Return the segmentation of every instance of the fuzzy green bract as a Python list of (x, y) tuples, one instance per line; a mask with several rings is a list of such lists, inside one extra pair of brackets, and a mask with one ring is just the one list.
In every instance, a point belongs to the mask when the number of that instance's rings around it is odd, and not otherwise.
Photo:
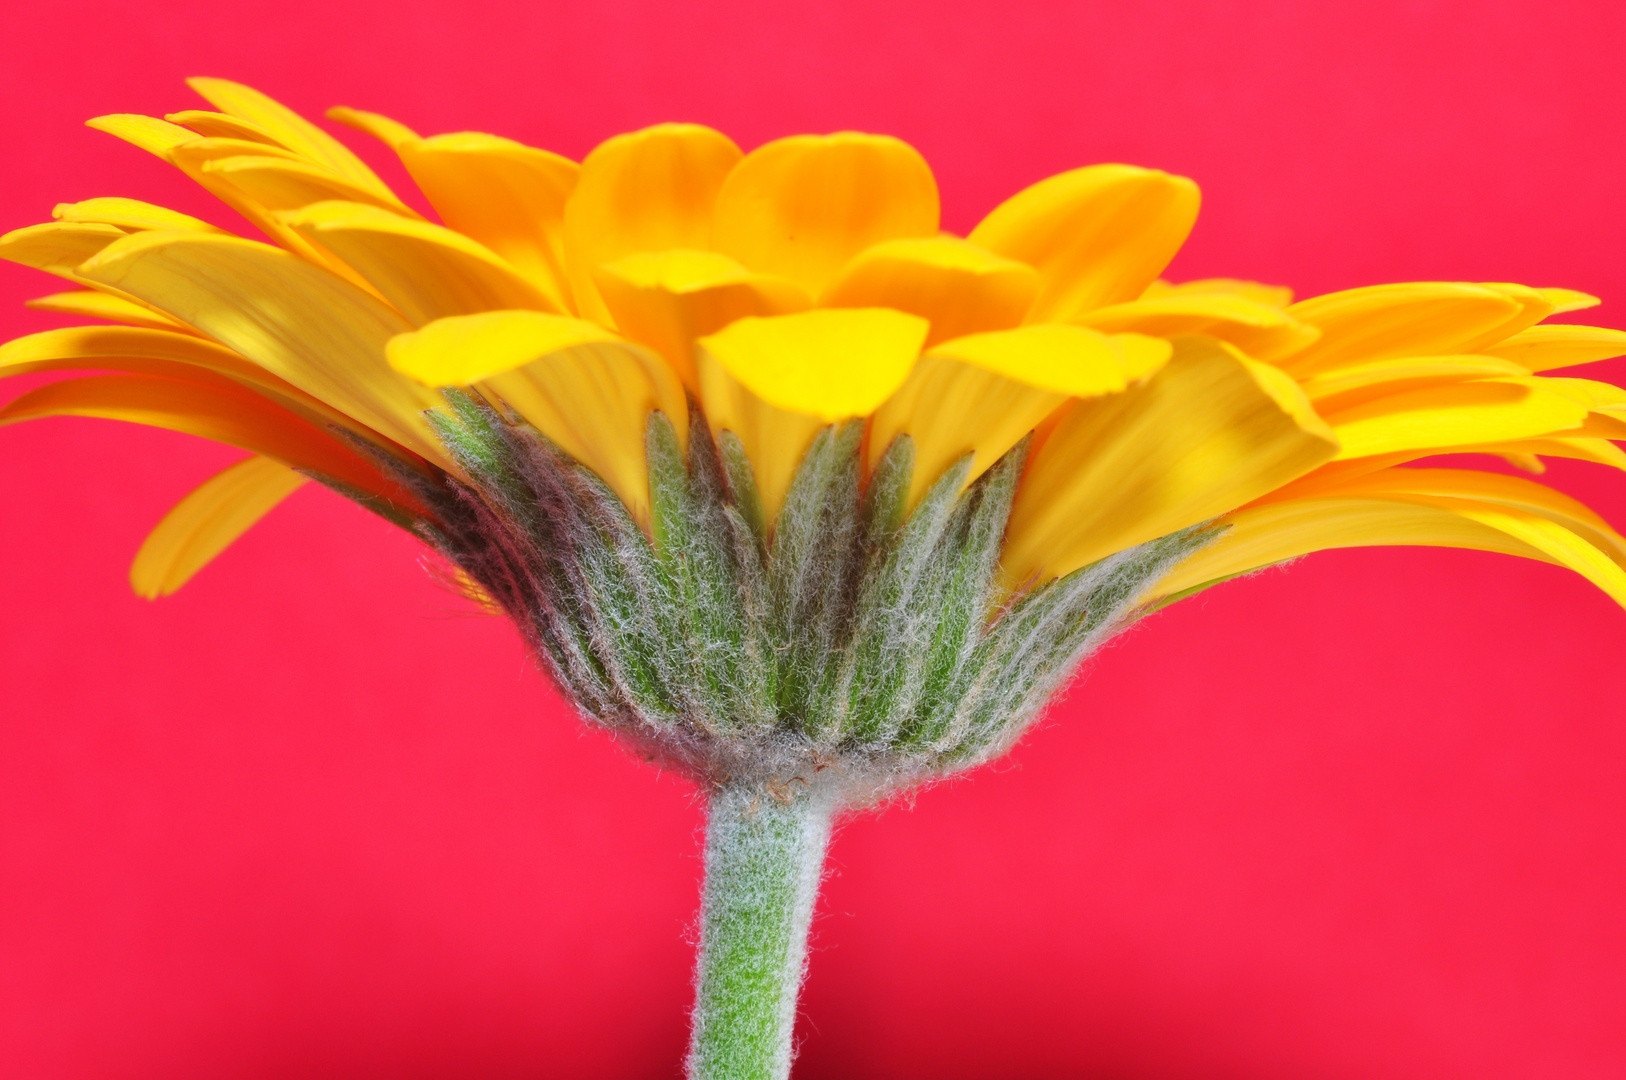
[(1027, 447), (1021, 444), (968, 486), (969, 454), (940, 476), (911, 513), (904, 507), (913, 469), (913, 443), (899, 436), (864, 483), (861, 468), (862, 423), (835, 424), (818, 433), (800, 465), (776, 522), (765, 523), (748, 459), (730, 432), (713, 441), (703, 415), (692, 415), (687, 456), (668, 418), (652, 413), (646, 439), (653, 511), (648, 537), (605, 484), (533, 430), (500, 415), (482, 400), (454, 391), (432, 420), (469, 482), (407, 476), (445, 525), (426, 537), (510, 614), (558, 685), (586, 716), (630, 739), (651, 755), (713, 783), (835, 785), (851, 803), (978, 764), (1005, 751), (1094, 646), (1124, 626), (1145, 588), (1209, 538), (1197, 527), (1129, 549), (1028, 592), (1003, 608), (996, 584), (999, 550)]

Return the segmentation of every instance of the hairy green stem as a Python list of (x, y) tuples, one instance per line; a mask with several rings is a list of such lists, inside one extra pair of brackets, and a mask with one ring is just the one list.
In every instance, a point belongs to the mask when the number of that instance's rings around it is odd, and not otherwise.
[(793, 782), (787, 789), (743, 784), (723, 786), (711, 794), (705, 858), (705, 882), (688, 1071), (689, 1080), (783, 1080), (790, 1072), (797, 998), (805, 967), (807, 937), (829, 835), (833, 804)]

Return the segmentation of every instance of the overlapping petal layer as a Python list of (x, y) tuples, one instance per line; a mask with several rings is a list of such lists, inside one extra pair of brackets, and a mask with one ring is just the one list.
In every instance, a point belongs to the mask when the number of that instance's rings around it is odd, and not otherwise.
[(170, 592), (288, 493), (306, 469), (405, 522), (426, 513), (389, 475), (459, 475), (428, 416), (461, 387), (595, 471), (646, 528), (651, 510), (645, 437), (651, 414), (664, 414), (684, 442), (692, 409), (749, 459), (770, 531), (800, 457), (828, 425), (862, 420), (870, 470), (900, 438), (913, 444), (908, 507), (968, 454), (967, 485), (1025, 441), (1028, 455), (1004, 542), (1006, 586), (1021, 590), (1172, 531), (1213, 520), (1225, 533), (1158, 586), (1164, 597), (1321, 548), (1373, 543), (1443, 544), (1507, 552), (1568, 565), (1622, 600), (1621, 542), (1607, 524), (1535, 483), (1407, 466), (1437, 453), (1482, 453), (1534, 472), (1551, 456), (1626, 468), (1626, 392), (1606, 383), (1536, 374), (1626, 354), (1626, 331), (1543, 322), (1598, 303), (1578, 291), (1500, 283), (1417, 282), (1364, 287), (1293, 302), (1290, 290), (1226, 277), (1176, 284), (1158, 278), (1194, 224), (1200, 196), (1189, 179), (1126, 165), (1089, 166), (1040, 181), (997, 207), (964, 239), (940, 234), (938, 186), (924, 158), (895, 137), (851, 132), (782, 138), (744, 153), (723, 134), (698, 125), (664, 124), (608, 139), (578, 163), (498, 136), (467, 131), (426, 137), (379, 114), (336, 108), (329, 117), (375, 136), (396, 153), (440, 221), (423, 220), (343, 143), (261, 93), (220, 79), (191, 81), (212, 107), (155, 118), (113, 113), (90, 123), (176, 165), (265, 232), (269, 244), (233, 237), (210, 223), (136, 200), (105, 196), (56, 206), (52, 221), (0, 236), (0, 256), (64, 277), (78, 288), (29, 302), (37, 310), (125, 324), (36, 334), (0, 348), (0, 375), (63, 370), (115, 372), (36, 388), (7, 406), (0, 420), (67, 414), (136, 419), (231, 442), (258, 454), (201, 486), (160, 525), (138, 559), (134, 582), (144, 596)]

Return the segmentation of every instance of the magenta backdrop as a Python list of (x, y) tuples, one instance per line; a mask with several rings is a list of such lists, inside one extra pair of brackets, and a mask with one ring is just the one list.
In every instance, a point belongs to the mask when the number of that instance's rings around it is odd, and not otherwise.
[[(414, 542), (326, 492), (306, 489), (173, 599), (143, 603), (124, 584), (130, 555), (166, 506), (235, 453), (175, 434), (65, 419), (0, 430), (0, 1073), (9, 1078), (674, 1077), (682, 1051), (702, 812), (692, 787), (632, 760), (570, 717), (503, 622), (479, 616), (429, 579)], [(1580, 580), (1550, 567), (1475, 552), (1337, 552), (1213, 592), (1149, 621), (1099, 658), (1065, 704), (1007, 762), (846, 826), (835, 840), (801, 1027), (803, 1077), (1597, 1078), (1626, 1076), (1626, 706), (1620, 694), (1626, 615)], [(1626, 326), (1626, 10), (1617, 0), (1156, 2), (448, 3), (17, 2), (0, 15), (0, 226), (46, 220), (53, 202), (118, 193), (239, 224), (155, 160), (80, 125), (96, 113), (200, 108), (179, 80), (195, 73), (245, 80), (311, 115), (338, 102), (383, 112), (426, 132), (484, 129), (578, 156), (606, 135), (669, 118), (712, 123), (748, 147), (784, 133), (859, 128), (910, 139), (938, 169), (948, 227), (962, 230), (1018, 186), (1080, 163), (1128, 160), (1197, 178), (1207, 205), (1173, 276), (1239, 275), (1295, 285), (1302, 295), (1391, 279), (1513, 280), (1586, 289), (1611, 299), (1592, 319)], [(55, 288), (44, 275), (0, 265), (0, 328), (7, 336), (60, 324), (18, 304)], [(1626, 525), (1626, 478), (1560, 464), (1553, 480)], [(393, 182), (402, 172), (358, 137), (349, 140)]]

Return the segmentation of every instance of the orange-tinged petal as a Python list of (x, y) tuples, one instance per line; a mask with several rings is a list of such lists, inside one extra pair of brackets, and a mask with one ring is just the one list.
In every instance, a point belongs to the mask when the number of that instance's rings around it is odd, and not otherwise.
[(1234, 296), (1283, 310), (1292, 303), (1294, 293), (1290, 287), (1270, 285), (1245, 279), (1225, 278), (1208, 278), (1176, 283), (1161, 279), (1154, 280), (1139, 297), (1144, 300), (1165, 299), (1177, 296), (1218, 295)]
[(725, 178), (741, 157), (738, 147), (724, 135), (707, 127), (689, 124), (663, 124), (608, 139), (586, 156), (564, 210), (564, 230), (568, 271), (578, 313), (607, 325), (613, 324), (592, 280), (593, 269), (639, 251), (659, 251), (676, 248), (703, 249), (711, 246), (713, 204)]
[(420, 136), (414, 130), (395, 120), (380, 114), (343, 106), (334, 106), (325, 111), (325, 115), (331, 120), (370, 135), (394, 149), (404, 143), (419, 140)]
[(1144, 384), (1116, 395), (1074, 404), (1038, 450), (1019, 490), (1008, 530), (1002, 570), (1011, 586), (1063, 575), (1115, 552), (1223, 514), (1315, 468), (1337, 453), (1337, 439), (1287, 375), (1210, 338), (1178, 338), (1172, 360)]
[(1076, 321), (1105, 332), (1133, 332), (1164, 337), (1203, 334), (1227, 341), (1254, 359), (1270, 361), (1303, 349), (1319, 338), (1319, 331), (1290, 317), (1280, 308), (1234, 293), (1184, 292), (1117, 304), (1083, 313)]
[(682, 443), (686, 446), (688, 410), (683, 388), (664, 360), (645, 349), (622, 340), (592, 322), (534, 312), (516, 311), (447, 318), (390, 342), (389, 357), (398, 370), (437, 385), (470, 385), (513, 411), (610, 485), (639, 523), (648, 528), (650, 500), (644, 437), (650, 413), (659, 410), (671, 421)]
[(901, 386), (917, 358), (930, 325), (923, 319), (887, 309), (824, 309), (769, 318), (744, 318), (698, 342), (698, 367), (702, 402), (714, 433), (732, 431), (741, 441), (751, 461), (767, 522), (774, 521), (800, 459), (817, 432), (831, 422), (870, 414)]
[(341, 143), (293, 111), (260, 92), (240, 84), (221, 79), (197, 77), (186, 80), (189, 86), (222, 112), (249, 122), (285, 146), (381, 199), (398, 202), (388, 188), (358, 157)]
[(384, 361), (384, 343), (410, 327), (393, 309), (325, 270), (268, 245), (233, 237), (153, 232), (127, 236), (80, 268), (86, 278), (121, 289), (193, 327), (309, 394), (434, 462), (448, 461), (421, 413), (440, 402), (433, 392), (399, 376)]
[(280, 216), (280, 220), (312, 243), (336, 256), (358, 273), (411, 323), (419, 327), (441, 317), (507, 309), (528, 309), (559, 312), (549, 297), (494, 253), (460, 233), (422, 221), (410, 221), (381, 208), (349, 202), (322, 202)]
[(1626, 355), (1626, 331), (1576, 325), (1548, 324), (1530, 327), (1483, 350), (1487, 354), (1508, 359), (1536, 372), (1578, 365)]
[(1323, 331), (1320, 341), (1280, 363), (1300, 379), (1327, 369), (1365, 361), (1412, 356), (1444, 355), (1466, 351), (1461, 346), (1505, 325), (1524, 309), (1521, 304), (1493, 288), (1461, 283), (1420, 282), (1377, 285), (1318, 296), (1294, 304), (1287, 310), (1296, 318)]
[(1324, 550), (1373, 546), (1429, 546), (1491, 551), (1544, 561), (1555, 561), (1527, 542), (1491, 526), (1442, 507), (1415, 502), (1376, 498), (1330, 496), (1277, 502), (1241, 509), (1218, 520), (1226, 528), (1213, 542), (1176, 566), (1152, 591), (1152, 597), (1175, 598), (1229, 578)]
[(1062, 173), (1032, 185), (995, 208), (970, 234), (969, 240), (996, 253), (1035, 266), (1044, 278), (1040, 294), (1027, 317), (1031, 322), (1072, 319), (1092, 309), (1136, 299), (1172, 259), (1194, 225), (1201, 197), (1195, 184), (1185, 178), (1125, 165), (1097, 165)]
[(1483, 287), (1499, 293), (1518, 304), (1520, 309), (1507, 321), (1463, 342), (1455, 350), (1464, 353), (1478, 352), (1484, 347), (1500, 341), (1539, 322), (1556, 311), (1558, 307), (1545, 291), (1514, 283), (1478, 283)]
[(580, 166), (558, 155), (497, 136), (464, 132), (399, 143), (396, 148), (404, 166), (446, 225), (476, 240), (504, 258), (552, 300), (555, 311), (575, 311), (565, 265), (564, 207), (576, 184)]
[(893, 137), (842, 131), (828, 136), (798, 135), (769, 142), (747, 155), (731, 172), (717, 195), (712, 246), (753, 270), (793, 279), (817, 296), (848, 261), (870, 246), (893, 239), (933, 237), (938, 233), (939, 201), (935, 180), (925, 160), (911, 146)]
[(594, 281), (620, 332), (653, 348), (666, 357), (691, 393), (700, 394), (694, 355), (694, 342), (743, 317), (787, 314), (808, 309), (811, 303), (805, 290), (789, 280), (752, 272), (733, 260), (716, 252), (676, 249), (658, 253), (636, 253), (594, 270)]
[(90, 376), (51, 383), (22, 394), (0, 410), (0, 425), (55, 416), (77, 416), (119, 420), (177, 431), (250, 450), (410, 509), (416, 509), (415, 501), (362, 456), (321, 429), (250, 392), (213, 383), (145, 375), (119, 374)]
[(1096, 397), (1124, 389), (1131, 382), (1131, 363), (1140, 377), (1166, 361), (1172, 350), (1165, 340), (1146, 338), (1114, 339), (1098, 332), (1062, 324), (1049, 324), (959, 338), (935, 348), (913, 368), (905, 382), (874, 414), (869, 435), (869, 462), (872, 468), (899, 434), (908, 434), (915, 444), (915, 464), (908, 504), (912, 507), (946, 469), (968, 452), (974, 455), (966, 483), (972, 482), (1068, 399)]
[(224, 470), (197, 487), (165, 515), (139, 548), (130, 570), (131, 586), (138, 595), (149, 600), (172, 594), (234, 541), (307, 481), (307, 477), (270, 458), (255, 455)]
[(1031, 266), (995, 255), (965, 240), (945, 236), (887, 241), (864, 250), (844, 266), (820, 299), (821, 307), (888, 307), (928, 319), (931, 323), (927, 346), (957, 337), (1019, 326), (1038, 292), (1041, 277)]

